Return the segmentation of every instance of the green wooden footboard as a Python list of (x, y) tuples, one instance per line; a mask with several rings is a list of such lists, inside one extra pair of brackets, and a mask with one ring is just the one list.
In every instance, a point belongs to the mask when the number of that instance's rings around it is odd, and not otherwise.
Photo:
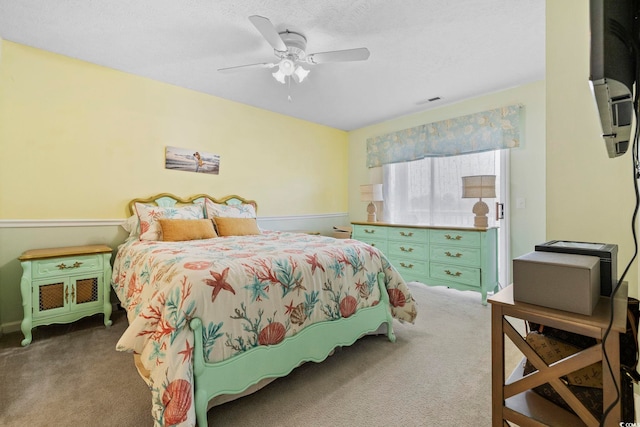
[(376, 331), (382, 323), (387, 323), (387, 335), (390, 342), (395, 342), (388, 296), (384, 282), (384, 273), (378, 273), (378, 282), (381, 294), (381, 300), (379, 304), (359, 310), (350, 317), (312, 324), (293, 336), (276, 345), (266, 346), (259, 346), (221, 362), (209, 363), (205, 361), (202, 337), (202, 321), (198, 318), (192, 319), (190, 326), (195, 336), (194, 363), (195, 408), (197, 424), (201, 427), (207, 427), (207, 407), (210, 400), (219, 395), (240, 393), (263, 379), (287, 376), (294, 369), (307, 361), (320, 362), (325, 360), (335, 347), (351, 345), (363, 335)]

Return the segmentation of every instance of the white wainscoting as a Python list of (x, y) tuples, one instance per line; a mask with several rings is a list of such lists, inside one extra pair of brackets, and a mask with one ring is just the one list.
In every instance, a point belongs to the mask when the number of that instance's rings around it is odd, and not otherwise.
[[(289, 216), (258, 217), (258, 224), (261, 228), (266, 230), (289, 231), (310, 231), (319, 232), (322, 234), (331, 235), (334, 226), (341, 226), (349, 224), (348, 213), (334, 213), (330, 214)], [(40, 228), (63, 227), (93, 227), (118, 226), (125, 221), (122, 219), (105, 219), (101, 220), (85, 219), (57, 219), (53, 220), (0, 220), (0, 228)]]

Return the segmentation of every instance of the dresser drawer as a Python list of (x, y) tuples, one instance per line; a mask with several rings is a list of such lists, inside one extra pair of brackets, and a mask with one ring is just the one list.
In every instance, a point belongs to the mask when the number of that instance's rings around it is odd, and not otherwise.
[(478, 247), (446, 246), (431, 245), (430, 248), (430, 260), (436, 262), (477, 267), (481, 267), (481, 249)]
[(428, 262), (423, 260), (424, 261), (403, 258), (399, 258), (391, 256), (389, 259), (391, 263), (398, 271), (403, 277), (407, 281), (417, 281), (417, 278), (425, 278), (428, 274)]
[(431, 262), (430, 265), (430, 275), (432, 279), (438, 279), (462, 284), (470, 286), (479, 287), (481, 286), (480, 274), (481, 272), (479, 268), (473, 268), (464, 266)]
[(95, 271), (101, 271), (103, 268), (103, 260), (104, 256), (101, 254), (90, 255), (36, 260), (32, 262), (32, 279), (44, 278)]
[(387, 241), (378, 239), (370, 238), (366, 238), (366, 235), (364, 238), (360, 239), (355, 239), (360, 241), (376, 248), (383, 252), (385, 255), (387, 252)]
[(446, 230), (430, 230), (430, 240), (432, 244), (460, 245), (465, 246), (480, 246), (480, 232), (470, 231)]
[(389, 240), (387, 248), (389, 256), (397, 259), (406, 258), (424, 260), (428, 259), (427, 243), (419, 243), (412, 241), (402, 242)]
[(357, 225), (353, 225), (353, 239), (354, 239), (366, 242), (368, 240), (374, 239), (381, 240), (386, 240), (388, 235), (388, 228), (383, 226)]
[(428, 243), (428, 229), (407, 228), (395, 227), (390, 227), (388, 230), (388, 239), (396, 241), (408, 241), (413, 242)]

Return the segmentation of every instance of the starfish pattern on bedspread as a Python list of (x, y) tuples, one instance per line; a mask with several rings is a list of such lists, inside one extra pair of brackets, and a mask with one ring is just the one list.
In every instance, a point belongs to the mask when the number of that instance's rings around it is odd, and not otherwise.
[(223, 290), (229, 291), (235, 295), (235, 291), (231, 285), (226, 281), (229, 271), (229, 266), (220, 273), (211, 270), (209, 271), (213, 278), (213, 279), (206, 278), (204, 280), (207, 285), (214, 288), (212, 292), (211, 301), (214, 302), (220, 291)]

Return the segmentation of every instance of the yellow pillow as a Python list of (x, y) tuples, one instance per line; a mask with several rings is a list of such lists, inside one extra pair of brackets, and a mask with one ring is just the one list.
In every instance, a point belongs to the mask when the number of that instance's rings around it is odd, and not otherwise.
[(166, 241), (183, 241), (205, 239), (217, 237), (212, 221), (208, 219), (158, 219), (161, 227), (163, 240)]
[(219, 236), (237, 236), (261, 234), (261, 233), (257, 225), (257, 220), (254, 218), (244, 218), (222, 217), (215, 217), (214, 220), (217, 230)]

